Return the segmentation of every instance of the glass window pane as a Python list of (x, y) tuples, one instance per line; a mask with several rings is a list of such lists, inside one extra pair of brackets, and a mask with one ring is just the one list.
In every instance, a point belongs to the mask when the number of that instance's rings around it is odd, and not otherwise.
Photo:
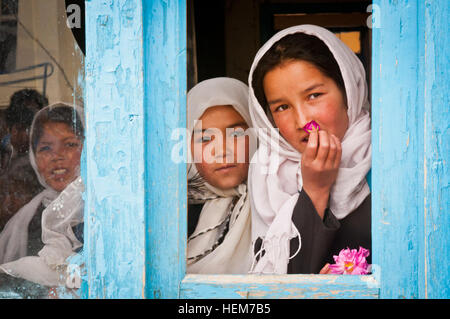
[[(38, 0), (0, 0), (0, 210), (0, 297), (13, 298), (48, 298), (76, 296), (76, 289), (79, 285), (79, 267), (73, 259), (78, 256), (83, 244), (83, 203), (81, 195), (83, 187), (80, 177), (80, 163), (84, 140), (83, 84), (84, 79), (83, 64), (82, 21), (84, 14), (80, 1)], [(67, 292), (54, 287), (67, 287)]]

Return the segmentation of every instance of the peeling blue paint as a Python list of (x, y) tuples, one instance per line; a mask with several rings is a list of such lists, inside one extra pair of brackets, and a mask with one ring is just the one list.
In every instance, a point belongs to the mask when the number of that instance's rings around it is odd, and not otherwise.
[(379, 294), (379, 284), (374, 276), (310, 275), (280, 275), (276, 276), (266, 275), (189, 275), (181, 282), (181, 298), (193, 299), (202, 298), (237, 299), (256, 299), (267, 298), (269, 299), (280, 298), (313, 299), (323, 298), (330, 299), (371, 299), (378, 298)]
[(135, 16), (136, 10), (136, 1), (132, 0), (127, 0), (121, 9), (121, 22), (122, 26), (127, 27), (128, 27), (133, 24), (132, 23)]
[(114, 40), (111, 36), (113, 31), (113, 21), (111, 17), (107, 15), (102, 15), (104, 16), (99, 16), (97, 19), (97, 32), (99, 41), (98, 45), (98, 49), (102, 51), (104, 51), (108, 49), (112, 49), (114, 45)]
[(87, 273), (86, 278), (86, 285), (83, 289), (83, 298), (143, 298), (143, 292), (145, 256), (145, 223), (144, 164), (143, 105), (142, 7), (141, 1), (86, 1), (86, 84), (86, 117), (87, 125), (86, 162), (85, 245)]
[(186, 1), (144, 1), (144, 54), (147, 62), (144, 69), (146, 112), (145, 116), (146, 138), (146, 157), (149, 169), (146, 174), (147, 205), (149, 213), (147, 223), (147, 256), (146, 297), (151, 298), (177, 298), (179, 294), (179, 285), (185, 273), (186, 224), (187, 194), (186, 184), (187, 178), (185, 163), (176, 164), (171, 161), (171, 152), (175, 142), (170, 139), (173, 130), (180, 127), (186, 127), (186, 53), (178, 54), (186, 50)]
[[(381, 298), (446, 298), (450, 297), (449, 242), (449, 195), (441, 192), (449, 185), (449, 168), (435, 163), (448, 162), (448, 135), (442, 135), (450, 123), (448, 94), (450, 80), (448, 74), (436, 70), (449, 70), (448, 50), (449, 45), (447, 29), (450, 10), (448, 0), (419, 2), (406, 0), (394, 2), (380, 0), (375, 2), (381, 9), (382, 28), (373, 30), (372, 106), (373, 114), (372, 128), (374, 145), (372, 186), (373, 230), (373, 261), (381, 266)], [(447, 152), (440, 149), (447, 147)]]

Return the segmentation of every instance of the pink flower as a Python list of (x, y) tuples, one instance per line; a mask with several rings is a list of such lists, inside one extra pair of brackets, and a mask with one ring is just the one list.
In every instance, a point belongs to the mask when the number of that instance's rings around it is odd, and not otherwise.
[(315, 130), (315, 131), (319, 131), (320, 129), (320, 125), (313, 120), (312, 120), (303, 127), (303, 130), (307, 132), (308, 133), (310, 133)]
[(335, 264), (329, 266), (332, 274), (348, 274), (361, 275), (368, 274), (369, 270), (369, 265), (366, 261), (366, 257), (370, 255), (369, 250), (359, 247), (359, 250), (354, 249), (350, 250), (347, 246), (347, 249), (341, 250), (338, 256), (333, 256)]

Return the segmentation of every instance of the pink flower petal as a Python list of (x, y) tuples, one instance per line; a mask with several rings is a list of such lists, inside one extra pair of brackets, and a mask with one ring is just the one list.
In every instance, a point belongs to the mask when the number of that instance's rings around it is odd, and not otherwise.
[(303, 127), (304, 128), (302, 129), (308, 133), (310, 133), (315, 130), (315, 131), (319, 131), (320, 129), (320, 127), (318, 123), (313, 120), (312, 120)]
[(370, 254), (369, 250), (365, 249), (360, 246), (358, 250), (354, 249), (350, 250), (347, 246), (347, 248), (340, 251), (338, 256), (333, 256), (336, 264), (330, 265), (330, 269), (332, 274), (351, 274), (360, 275), (367, 274), (370, 265), (367, 263), (366, 258)]

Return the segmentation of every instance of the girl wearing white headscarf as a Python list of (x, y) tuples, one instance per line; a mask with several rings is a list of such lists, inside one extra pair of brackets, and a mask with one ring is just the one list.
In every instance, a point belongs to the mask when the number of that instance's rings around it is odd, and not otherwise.
[[(64, 103), (56, 103), (40, 110), (35, 116), (31, 127), (30, 142), (30, 161), (40, 182), (46, 189), (34, 197), (29, 203), (19, 210), (7, 224), (0, 235), (0, 272), (46, 286), (56, 286), (68, 284), (69, 288), (79, 288), (79, 279), (76, 286), (68, 282), (74, 278), (69, 278), (67, 272), (67, 258), (80, 250), (82, 246), (83, 204), (82, 194), (83, 186), (80, 175), (79, 161), (84, 137), (84, 121), (82, 108)], [(40, 141), (49, 132), (63, 132), (67, 138), (59, 140), (50, 140), (41, 146)], [(48, 165), (40, 168), (40, 161), (35, 158), (39, 152), (46, 155)], [(72, 148), (74, 156), (69, 164), (67, 148)], [(50, 134), (50, 138), (58, 139), (57, 135)], [(51, 129), (57, 131), (44, 131)]]
[[(187, 252), (187, 273), (217, 274), (242, 274), (247, 273), (251, 266), (252, 256), (250, 222), (251, 218), (250, 205), (246, 182), (248, 170), (248, 161), (245, 165), (244, 179), (240, 184), (228, 189), (210, 185), (214, 182), (207, 176), (202, 176), (200, 170), (193, 161), (192, 149), (195, 136), (194, 132), (194, 138), (189, 140), (189, 144), (188, 185), (188, 197), (189, 205), (188, 216), (189, 234)], [(197, 127), (196, 122), (208, 111), (223, 107), (232, 107), (246, 123), (243, 124), (247, 127), (250, 122), (250, 116), (248, 112), (248, 87), (243, 83), (237, 80), (229, 78), (213, 78), (199, 83), (188, 92), (187, 98), (188, 120), (187, 128), (191, 135)], [(249, 157), (254, 153), (254, 138), (250, 143)], [(216, 151), (215, 157), (219, 156)]]
[[(355, 54), (332, 33), (321, 27), (310, 25), (300, 25), (283, 30), (276, 34), (257, 52), (249, 74), (250, 91), (249, 101), (253, 127), (269, 129), (259, 132), (259, 147), (256, 154), (259, 160), (250, 167), (249, 176), (252, 210), (252, 239), (255, 255), (251, 272), (276, 274), (295, 273), (318, 273), (326, 263), (332, 262), (332, 256), (348, 246), (370, 248), (370, 191), (365, 178), (371, 166), (370, 117), (368, 110), (367, 87), (364, 68)], [(318, 199), (306, 187), (321, 184), (328, 193)], [(309, 135), (303, 129), (312, 119), (318, 123), (322, 129)], [(332, 105), (337, 100), (332, 97), (337, 91), (342, 98), (343, 111)], [(327, 163), (331, 163), (327, 171), (315, 167), (315, 171), (310, 168), (314, 165)], [(310, 82), (316, 75), (322, 82)], [(333, 86), (338, 90), (331, 91), (326, 88), (325, 81), (329, 88)], [(337, 129), (333, 132), (329, 129), (330, 123)], [(329, 123), (320, 122), (326, 118)], [(326, 108), (326, 112), (318, 113)], [(282, 114), (290, 114), (290, 118)]]

